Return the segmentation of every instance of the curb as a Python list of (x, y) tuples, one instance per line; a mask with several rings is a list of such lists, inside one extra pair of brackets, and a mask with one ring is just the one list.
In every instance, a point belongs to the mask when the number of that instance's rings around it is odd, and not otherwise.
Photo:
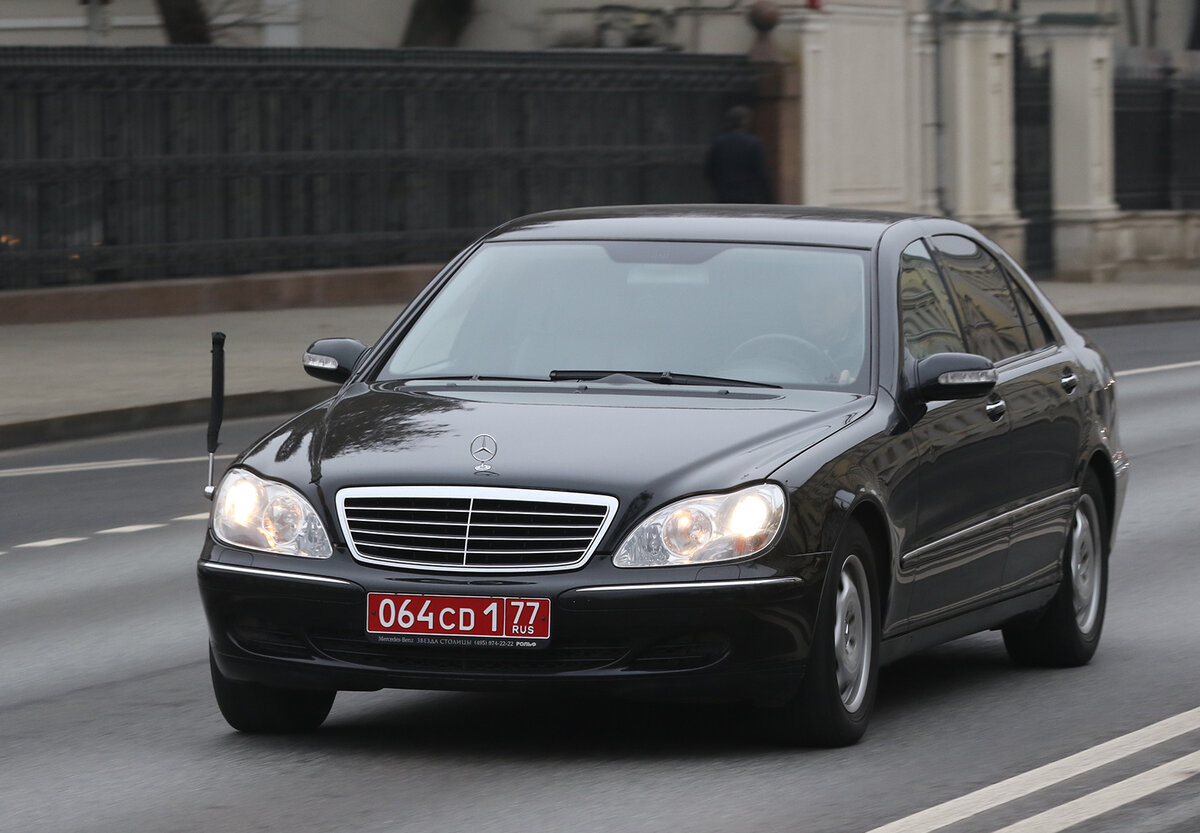
[(1175, 307), (1139, 308), (1140, 309), (1089, 312), (1069, 314), (1064, 316), (1071, 325), (1078, 329), (1088, 329), (1102, 327), (1186, 321), (1200, 319), (1200, 306), (1182, 306)]
[[(2, 426), (0, 433), (0, 451), (45, 443), (85, 439), (148, 429), (207, 423), (210, 413), (210, 399), (204, 398), (172, 403), (166, 403), (22, 422)], [(330, 397), (337, 389), (327, 384), (325, 387), (231, 395), (225, 398), (225, 419), (297, 413)]]

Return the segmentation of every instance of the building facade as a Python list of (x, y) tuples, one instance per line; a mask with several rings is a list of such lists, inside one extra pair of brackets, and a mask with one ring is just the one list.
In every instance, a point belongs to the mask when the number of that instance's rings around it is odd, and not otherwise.
[[(390, 48), (401, 46), (411, 12), (412, 0), (200, 0), (210, 16), (214, 43), (228, 46)], [(0, 46), (77, 46), (88, 45), (117, 47), (162, 46), (168, 43), (155, 0), (0, 0)]]

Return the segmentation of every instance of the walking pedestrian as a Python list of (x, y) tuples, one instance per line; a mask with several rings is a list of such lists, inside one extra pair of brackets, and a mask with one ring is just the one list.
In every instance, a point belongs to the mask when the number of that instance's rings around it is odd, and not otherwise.
[(773, 201), (764, 148), (760, 139), (749, 132), (751, 117), (750, 108), (738, 105), (727, 112), (725, 130), (712, 141), (705, 160), (705, 175), (711, 187), (715, 201), (723, 203), (769, 203)]

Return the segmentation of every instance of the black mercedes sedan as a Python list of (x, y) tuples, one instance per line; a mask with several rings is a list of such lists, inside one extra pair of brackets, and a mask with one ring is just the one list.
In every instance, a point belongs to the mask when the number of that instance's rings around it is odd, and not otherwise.
[(331, 397), (260, 439), (233, 462), (215, 491), (211, 525), (198, 566), (217, 703), (230, 725), (247, 732), (309, 731), (324, 722), (338, 690), (394, 688), (458, 690), (574, 689), (618, 695), (743, 700), (764, 709), (767, 728), (784, 741), (833, 746), (855, 743), (868, 727), (881, 663), (981, 630), (998, 629), (1014, 662), (1055, 666), (1086, 664), (1097, 648), (1105, 615), (1108, 557), (1124, 496), (1128, 463), (1118, 438), (1113, 372), (1100, 352), (1063, 319), (1012, 259), (968, 225), (942, 218), (796, 207), (654, 206), (561, 211), (520, 218), (492, 231), (447, 265), (372, 348), (349, 339), (319, 339), (303, 356), (309, 374), (341, 385)]

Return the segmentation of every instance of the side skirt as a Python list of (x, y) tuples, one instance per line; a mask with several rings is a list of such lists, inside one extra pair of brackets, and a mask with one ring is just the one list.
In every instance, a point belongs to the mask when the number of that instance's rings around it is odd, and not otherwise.
[(1051, 602), (1059, 586), (1055, 584), (1013, 598), (1009, 598), (979, 609), (896, 636), (884, 639), (881, 646), (881, 664), (890, 663), (919, 651), (982, 631), (999, 628), (1014, 618), (1039, 611)]

